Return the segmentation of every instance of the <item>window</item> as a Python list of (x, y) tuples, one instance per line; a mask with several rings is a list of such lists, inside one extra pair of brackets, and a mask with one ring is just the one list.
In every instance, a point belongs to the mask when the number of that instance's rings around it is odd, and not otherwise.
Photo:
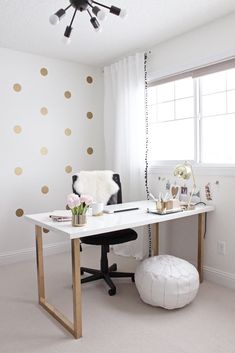
[(213, 164), (235, 164), (235, 140), (234, 136), (235, 126), (235, 69), (230, 69), (195, 78), (189, 77), (153, 86), (148, 88), (149, 141), (149, 157), (151, 161), (165, 162), (180, 160), (190, 160), (198, 163)]

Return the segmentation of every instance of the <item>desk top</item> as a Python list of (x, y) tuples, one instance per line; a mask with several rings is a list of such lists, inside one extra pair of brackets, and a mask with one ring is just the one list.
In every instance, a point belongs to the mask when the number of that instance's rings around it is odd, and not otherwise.
[(122, 207), (126, 206), (126, 208), (137, 207), (140, 209), (136, 210), (128, 211), (110, 214), (104, 214), (100, 216), (87, 216), (87, 224), (82, 227), (72, 227), (70, 222), (56, 222), (49, 218), (50, 212), (30, 215), (26, 215), (25, 218), (35, 224), (42, 227), (70, 237), (70, 239), (81, 238), (86, 236), (104, 233), (123, 229), (130, 228), (173, 220), (195, 215), (202, 213), (214, 211), (215, 207), (213, 206), (198, 205), (194, 210), (190, 210), (174, 213), (162, 215), (147, 213), (147, 208), (151, 209), (155, 208), (155, 201), (137, 201), (135, 202), (130, 202), (122, 205)]

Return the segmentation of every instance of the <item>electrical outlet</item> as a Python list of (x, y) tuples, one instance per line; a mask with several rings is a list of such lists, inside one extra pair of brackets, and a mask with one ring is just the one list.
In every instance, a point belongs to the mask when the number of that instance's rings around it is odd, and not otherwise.
[(224, 241), (217, 241), (217, 253), (220, 255), (225, 255), (226, 253), (226, 242)]

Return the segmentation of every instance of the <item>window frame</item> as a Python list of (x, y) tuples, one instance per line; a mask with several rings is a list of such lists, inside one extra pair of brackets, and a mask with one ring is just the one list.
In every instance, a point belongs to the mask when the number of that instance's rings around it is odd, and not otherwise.
[[(221, 71), (225, 71), (230, 69), (235, 68), (235, 58), (233, 58), (228, 60), (224, 61), (186, 72), (181, 73), (157, 80), (149, 82), (149, 87), (150, 87), (190, 77), (193, 79), (194, 107), (194, 112), (195, 116), (194, 121), (194, 160), (189, 161), (193, 166), (197, 175), (217, 175), (235, 176), (235, 163), (228, 164), (226, 163), (202, 163), (202, 98), (202, 88), (200, 82), (200, 77)], [(172, 171), (172, 167), (185, 161), (183, 160), (171, 160), (163, 161), (151, 160), (149, 163), (149, 167), (150, 173), (159, 173), (159, 171), (167, 173)], [(227, 80), (226, 82), (226, 109), (227, 107)]]

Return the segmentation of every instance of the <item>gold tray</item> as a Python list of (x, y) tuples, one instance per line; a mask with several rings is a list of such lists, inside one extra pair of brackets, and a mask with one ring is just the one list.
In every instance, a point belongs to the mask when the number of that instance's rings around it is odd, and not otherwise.
[(147, 213), (151, 213), (159, 215), (165, 215), (173, 213), (181, 212), (184, 210), (180, 208), (176, 208), (174, 209), (167, 210), (163, 212), (162, 212), (155, 209), (147, 209)]

